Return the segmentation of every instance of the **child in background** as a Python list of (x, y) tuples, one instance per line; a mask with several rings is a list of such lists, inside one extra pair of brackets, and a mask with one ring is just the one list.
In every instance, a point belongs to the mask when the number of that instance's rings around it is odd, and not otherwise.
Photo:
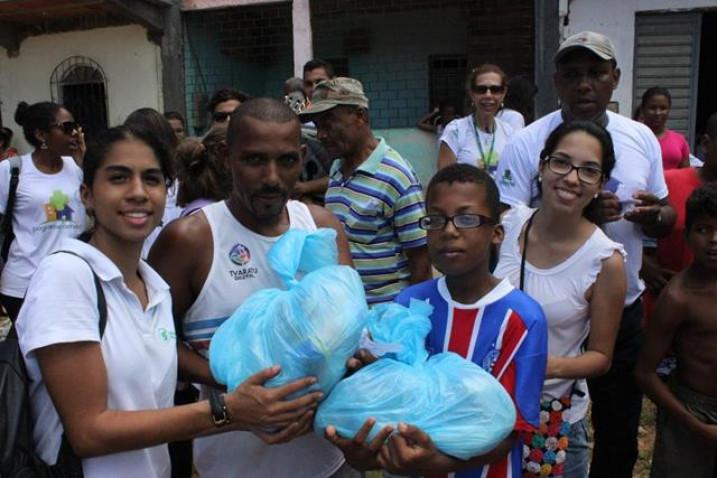
[[(689, 198), (686, 209), (685, 232), (687, 243), (694, 255), (693, 261), (687, 269), (676, 274), (660, 295), (647, 330), (646, 338), (636, 370), (638, 380), (645, 392), (659, 407), (651, 474), (652, 478), (683, 476), (693, 478), (713, 478), (717, 472), (717, 355), (714, 347), (717, 342), (717, 323), (713, 309), (717, 292), (717, 189), (707, 186), (696, 190)], [(665, 384), (654, 370), (670, 346), (676, 355), (678, 367)]]

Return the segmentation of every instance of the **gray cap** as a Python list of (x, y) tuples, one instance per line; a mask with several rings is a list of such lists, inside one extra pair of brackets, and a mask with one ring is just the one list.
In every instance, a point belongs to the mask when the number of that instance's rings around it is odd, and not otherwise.
[(567, 54), (577, 49), (583, 48), (591, 52), (603, 60), (616, 60), (616, 55), (614, 46), (608, 37), (600, 33), (589, 31), (583, 31), (569, 37), (562, 42), (554, 56), (553, 59), (556, 64)]
[(322, 113), (340, 105), (346, 105), (362, 107), (368, 109), (368, 98), (365, 96), (361, 82), (355, 79), (346, 77), (338, 77), (323, 81), (316, 85), (311, 100), (311, 104), (300, 115), (304, 121), (309, 118), (306, 117), (317, 114)]

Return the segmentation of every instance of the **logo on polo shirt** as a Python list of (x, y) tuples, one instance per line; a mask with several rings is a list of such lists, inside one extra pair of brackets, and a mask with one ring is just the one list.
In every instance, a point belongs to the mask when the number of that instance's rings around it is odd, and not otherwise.
[(238, 243), (232, 247), (229, 253), (229, 259), (235, 264), (239, 266), (243, 266), (247, 264), (251, 261), (251, 254), (248, 248), (240, 243)]
[(505, 169), (502, 176), (500, 179), (501, 183), (505, 185), (510, 186), (514, 185), (514, 182), (511, 170), (509, 169)]

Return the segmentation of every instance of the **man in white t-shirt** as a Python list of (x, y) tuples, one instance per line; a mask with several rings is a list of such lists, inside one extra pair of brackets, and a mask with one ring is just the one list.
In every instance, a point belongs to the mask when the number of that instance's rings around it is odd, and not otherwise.
[[(229, 166), (234, 182), (233, 192), (227, 200), (207, 206), (195, 214), (175, 221), (165, 228), (150, 252), (149, 261), (171, 286), (177, 334), (184, 342), (179, 344), (179, 367), (184, 379), (202, 384), (202, 396), (219, 386), (211, 375), (207, 359), (209, 343), (216, 329), (254, 292), (270, 287), (281, 287), (281, 280), (267, 265), (266, 254), (271, 246), (284, 232), (293, 227), (311, 230), (321, 226), (336, 229), (341, 264), (351, 264), (350, 252), (343, 229), (337, 219), (326, 209), (287, 199), (301, 172), (304, 149), (300, 144), (300, 124), (297, 116), (282, 102), (264, 97), (245, 101), (232, 114), (228, 131)], [(272, 435), (259, 431), (230, 433), (194, 440), (195, 466), (203, 478), (292, 476), (302, 478), (340, 476), (353, 476), (344, 464), (343, 455), (327, 441), (309, 431), (313, 420), (311, 413), (306, 414), (296, 430), (288, 427)]]
[[(593, 458), (590, 471), (590, 477), (631, 477), (637, 454), (637, 438), (642, 394), (635, 381), (632, 373), (642, 340), (641, 320), (642, 314), (640, 297), (645, 287), (639, 277), (642, 255), (643, 236), (658, 237), (669, 233), (675, 221), (675, 212), (668, 204), (668, 194), (663, 175), (660, 148), (653, 134), (646, 126), (606, 110), (620, 76), (614, 47), (608, 38), (599, 33), (581, 32), (566, 39), (560, 46), (554, 58), (556, 69), (553, 79), (563, 108), (545, 116), (512, 136), (504, 151), (495, 176), (504, 205), (535, 204), (538, 199), (537, 178), (541, 152), (550, 133), (563, 121), (574, 120), (593, 121), (605, 127), (611, 134), (615, 146), (616, 163), (610, 179), (599, 197), (604, 230), (610, 238), (624, 245), (627, 255), (626, 271), (628, 290), (611, 369), (605, 376), (589, 380), (589, 389), (593, 402), (592, 419), (595, 432)], [(580, 442), (586, 437), (570, 437)]]

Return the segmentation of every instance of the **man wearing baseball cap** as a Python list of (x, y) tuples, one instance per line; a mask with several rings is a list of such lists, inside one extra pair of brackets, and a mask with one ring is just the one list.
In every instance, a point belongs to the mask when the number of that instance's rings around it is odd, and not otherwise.
[[(590, 477), (630, 478), (637, 455), (637, 440), (642, 394), (632, 374), (642, 341), (641, 319), (642, 315), (641, 298), (645, 286), (639, 276), (644, 236), (659, 237), (669, 233), (675, 221), (675, 212), (668, 204), (668, 194), (663, 175), (660, 147), (647, 126), (606, 110), (620, 77), (615, 49), (610, 39), (599, 33), (586, 31), (575, 34), (563, 41), (554, 57), (555, 71), (553, 79), (562, 108), (549, 114), (513, 135), (504, 150), (496, 175), (502, 202), (509, 207), (520, 204), (535, 205), (540, 201), (537, 183), (540, 155), (549, 134), (562, 122), (576, 120), (592, 121), (606, 128), (613, 140), (616, 158), (616, 165), (598, 197), (602, 226), (610, 238), (622, 244), (627, 252), (625, 268), (628, 288), (620, 326), (609, 371), (601, 377), (587, 378), (592, 402), (592, 420), (594, 428), (594, 446)], [(589, 456), (585, 424), (580, 421), (572, 424), (564, 476), (586, 476)], [(586, 393), (574, 394), (571, 407), (587, 407), (589, 398)], [(579, 392), (586, 392), (584, 380), (577, 380), (576, 387)], [(610, 364), (610, 357), (608, 352), (606, 364)]]
[(431, 279), (431, 269), (426, 246), (426, 234), (417, 224), (425, 212), (422, 188), (411, 165), (383, 139), (374, 137), (369, 122), (369, 102), (359, 81), (351, 78), (338, 77), (321, 82), (316, 86), (310, 106), (300, 114), (302, 121), (313, 121), (317, 128), (317, 137), (334, 160), (329, 175), (329, 185), (325, 198), (325, 206), (337, 216), (344, 226), (351, 248), (353, 262), (363, 281), (369, 304), (391, 301), (407, 285)]

